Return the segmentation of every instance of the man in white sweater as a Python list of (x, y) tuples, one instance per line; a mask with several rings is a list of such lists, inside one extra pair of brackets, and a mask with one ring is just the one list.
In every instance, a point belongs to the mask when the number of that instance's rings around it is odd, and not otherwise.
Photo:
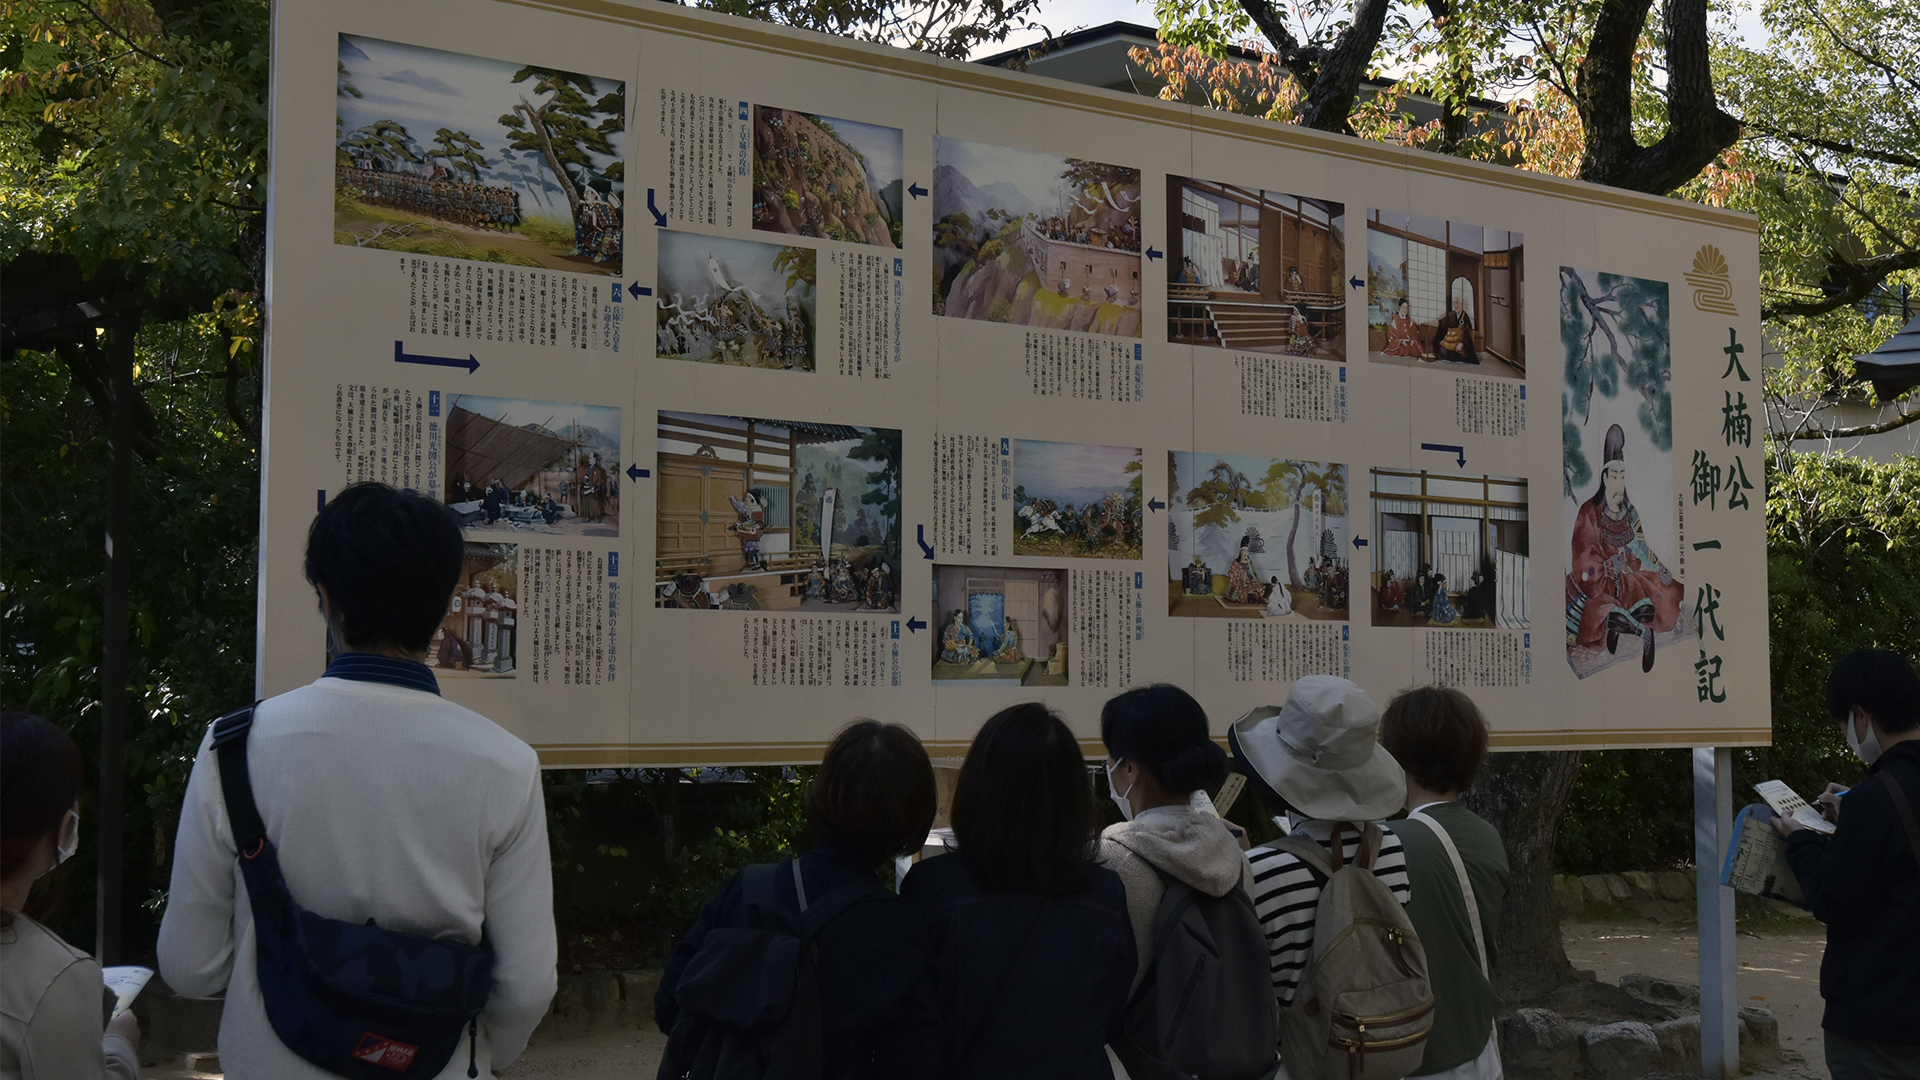
[[(425, 496), (366, 483), (347, 489), (322, 510), (311, 527), (305, 565), (329, 627), (335, 658), (316, 682), (259, 704), (248, 739), (248, 768), (257, 804), (295, 902), (321, 916), (471, 944), (486, 940), (494, 951), (491, 992), (478, 1026), (477, 1063), (483, 1077), (518, 1058), (556, 989), (556, 944), (540, 769), (534, 750), (484, 717), (440, 697), (435, 677), (422, 661), (460, 576), (465, 544), (452, 512)], [(158, 949), (161, 972), (172, 989), (188, 997), (227, 994), (218, 1045), (227, 1075), (234, 1080), (328, 1080), (329, 1075), (283, 1046), (265, 1015), (257, 974), (254, 927), (214, 752), (204, 741), (189, 778)], [(440, 1075), (448, 1080), (467, 1077), (467, 1054), (459, 1053)]]

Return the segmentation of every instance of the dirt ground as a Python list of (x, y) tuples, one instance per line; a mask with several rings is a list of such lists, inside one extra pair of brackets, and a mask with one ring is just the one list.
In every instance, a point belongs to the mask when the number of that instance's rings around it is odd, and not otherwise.
[[(1810, 918), (1785, 920), (1758, 932), (1741, 930), (1736, 939), (1739, 1005), (1770, 1009), (1779, 1024), (1781, 1053), (1778, 1063), (1768, 1070), (1748, 1075), (1786, 1080), (1827, 1080), (1821, 1020), (1824, 1006), (1818, 990), (1819, 966), (1824, 952), (1825, 928)], [(1698, 978), (1697, 937), (1691, 925), (1660, 924), (1649, 921), (1635, 924), (1599, 923), (1568, 923), (1562, 927), (1567, 954), (1576, 969), (1593, 970), (1600, 981), (1617, 984), (1627, 974), (1650, 974), (1693, 984)]]
[[(1788, 921), (1758, 932), (1742, 931), (1737, 940), (1740, 1004), (1770, 1008), (1780, 1025), (1781, 1051), (1779, 1063), (1766, 1071), (1748, 1074), (1756, 1080), (1828, 1080), (1820, 1022), (1823, 1007), (1818, 991), (1818, 969), (1824, 946), (1824, 928), (1810, 919)], [(1569, 923), (1562, 929), (1569, 958), (1577, 969), (1592, 970), (1601, 981), (1616, 983), (1627, 974), (1648, 974), (1690, 983), (1697, 981), (1697, 940), (1690, 926), (1644, 922)], [(649, 1028), (535, 1045), (499, 1076), (504, 1080), (565, 1077), (571, 1080), (626, 1080), (655, 1073), (666, 1038)], [(189, 1070), (176, 1058), (161, 1061), (146, 1055), (142, 1075), (150, 1080), (219, 1080), (221, 1073)]]

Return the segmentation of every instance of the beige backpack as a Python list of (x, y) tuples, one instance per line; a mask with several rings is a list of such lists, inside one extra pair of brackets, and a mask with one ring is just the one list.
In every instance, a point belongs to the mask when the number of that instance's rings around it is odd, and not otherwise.
[(1309, 836), (1286, 837), (1270, 845), (1298, 856), (1321, 885), (1310, 954), (1290, 1005), (1280, 1011), (1282, 1057), (1292, 1080), (1400, 1080), (1419, 1068), (1433, 1023), (1433, 1002), (1425, 953), (1400, 902), (1372, 871), (1384, 841), (1381, 829), (1373, 823), (1361, 824), (1359, 857), (1343, 865), (1344, 834), (1355, 826), (1341, 822), (1333, 827), (1330, 852)]

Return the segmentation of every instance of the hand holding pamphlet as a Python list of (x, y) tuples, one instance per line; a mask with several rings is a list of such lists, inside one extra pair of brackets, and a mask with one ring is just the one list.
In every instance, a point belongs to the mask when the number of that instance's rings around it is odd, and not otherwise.
[(1806, 827), (1822, 834), (1832, 834), (1837, 827), (1806, 802), (1790, 787), (1780, 780), (1769, 780), (1754, 785), (1754, 789), (1777, 815), (1791, 818)]
[(154, 974), (154, 969), (128, 965), (102, 968), (103, 984), (117, 996), (112, 1015), (117, 1017), (125, 1013)]

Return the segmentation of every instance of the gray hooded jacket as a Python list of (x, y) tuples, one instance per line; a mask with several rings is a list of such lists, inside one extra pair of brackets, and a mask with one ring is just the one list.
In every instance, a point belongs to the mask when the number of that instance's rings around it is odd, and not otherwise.
[(1143, 810), (1132, 821), (1116, 823), (1102, 833), (1098, 862), (1117, 873), (1124, 885), (1139, 958), (1132, 988), (1137, 989), (1153, 963), (1153, 922), (1166, 887), (1159, 874), (1163, 873), (1208, 896), (1220, 897), (1242, 884), (1252, 896), (1253, 878), (1249, 862), (1223, 821), (1211, 814), (1178, 805)]

